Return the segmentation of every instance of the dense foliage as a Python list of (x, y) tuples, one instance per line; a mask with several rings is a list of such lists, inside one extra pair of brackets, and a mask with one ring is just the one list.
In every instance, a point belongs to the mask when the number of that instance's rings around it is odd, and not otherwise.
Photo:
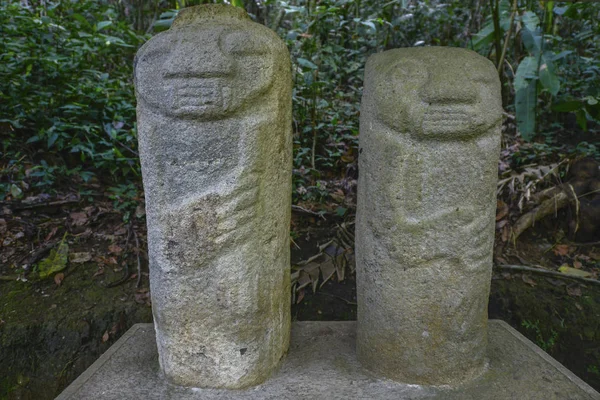
[[(322, 201), (331, 194), (327, 182), (356, 169), (359, 106), (364, 66), (369, 54), (395, 47), (439, 45), (471, 48), (490, 58), (499, 68), (503, 86), (503, 99), (509, 123), (505, 135), (536, 142), (548, 152), (559, 149), (566, 132), (597, 132), (600, 115), (600, 27), (597, 23), (600, 11), (599, 3), (534, 2), (530, 0), (448, 1), (393, 0), (385, 3), (372, 0), (304, 0), (256, 2), (245, 0), (245, 7), (257, 21), (275, 29), (289, 46), (294, 65), (295, 201)], [(135, 107), (132, 79), (132, 61), (136, 50), (153, 32), (167, 28), (179, 8), (203, 1), (84, 0), (59, 1), (0, 1), (0, 133), (2, 140), (2, 176), (0, 182), (0, 197), (17, 199), (33, 186), (47, 191), (59, 184), (100, 179), (114, 187), (113, 192), (128, 193), (140, 181), (136, 148)], [(598, 157), (594, 144), (583, 144), (581, 151)]]

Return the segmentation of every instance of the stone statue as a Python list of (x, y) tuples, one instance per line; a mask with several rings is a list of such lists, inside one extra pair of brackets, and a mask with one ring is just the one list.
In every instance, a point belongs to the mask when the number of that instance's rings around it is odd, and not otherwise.
[(368, 368), (392, 379), (408, 383), (437, 385), (459, 383), (476, 377), (486, 369), (487, 305), (491, 275), (494, 232), (495, 198), (502, 112), (498, 74), (491, 62), (473, 52), (457, 48), (429, 47), (391, 50), (370, 57), (366, 66), (364, 93), (361, 106), (358, 200), (356, 237), (358, 313), (357, 349), (359, 360)]
[(288, 49), (274, 32), (250, 20), (243, 9), (221, 5), (205, 5), (181, 10), (171, 29), (154, 37), (138, 51), (135, 68), (139, 145), (146, 199), (151, 289), (160, 365), (168, 380), (178, 385), (235, 389), (262, 383), (277, 366), (288, 348), (290, 328), (290, 275), (289, 234), (291, 194), (291, 70)]

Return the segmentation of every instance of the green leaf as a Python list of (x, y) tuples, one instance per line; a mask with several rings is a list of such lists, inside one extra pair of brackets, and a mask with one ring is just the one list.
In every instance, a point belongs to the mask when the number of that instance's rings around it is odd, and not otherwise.
[(587, 278), (591, 277), (591, 273), (587, 271), (581, 270), (564, 265), (558, 268), (559, 272), (563, 273), (567, 275), (580, 277)]
[(48, 257), (41, 261), (38, 266), (38, 270), (40, 278), (44, 279), (57, 272), (61, 271), (66, 268), (68, 260), (68, 253), (69, 247), (66, 238), (67, 234), (65, 233), (61, 241), (56, 249), (52, 249)]
[(582, 102), (575, 100), (571, 100), (569, 101), (565, 101), (554, 103), (551, 108), (553, 111), (562, 112), (570, 112), (575, 111), (581, 109), (583, 105)]
[(556, 54), (552, 57), (552, 61), (556, 61), (561, 59), (574, 52), (570, 50), (566, 50), (561, 52), (557, 54)]
[(23, 192), (22, 191), (17, 185), (13, 184), (12, 183), (10, 190), (10, 192), (12, 196), (14, 199), (18, 199), (22, 197)]
[(537, 97), (536, 88), (537, 80), (531, 80), (527, 86), (516, 91), (515, 98), (515, 105), (517, 125), (519, 131), (524, 140), (530, 141), (535, 136), (536, 118), (536, 113)]
[(59, 136), (59, 134), (57, 133), (53, 133), (48, 139), (48, 140), (47, 144), (48, 148), (51, 148), (52, 146), (56, 141)]
[(83, 15), (76, 13), (75, 13), (71, 15), (71, 17), (80, 22), (87, 27), (90, 27), (90, 23), (88, 21)]
[(524, 46), (528, 52), (537, 56), (541, 50), (541, 46), (542, 40), (541, 31), (538, 30), (530, 31), (524, 28), (521, 32), (521, 36)]
[(576, 115), (576, 120), (577, 124), (581, 127), (582, 130), (587, 131), (587, 119), (586, 114), (584, 109), (580, 109), (575, 113)]
[(473, 49), (476, 51), (488, 45), (492, 42), (494, 35), (494, 27), (493, 22), (488, 22), (478, 33), (474, 35), (473, 43)]
[(231, 4), (235, 7), (244, 8), (244, 5), (243, 0), (231, 0)]
[(523, 59), (519, 65), (516, 73), (514, 83), (515, 91), (518, 91), (527, 87), (529, 84), (528, 80), (537, 78), (538, 67), (538, 63), (536, 58), (532, 56), (528, 56)]
[(525, 26), (527, 30), (531, 31), (535, 31), (539, 26), (540, 25), (540, 21), (538, 17), (534, 12), (530, 11), (526, 11), (521, 17), (521, 21)]
[(370, 28), (374, 31), (376, 31), (376, 27), (374, 23), (371, 21), (360, 21), (361, 24), (366, 26)]
[(111, 21), (100, 21), (102, 22), (98, 22), (96, 26), (96, 30), (99, 31), (108, 26), (112, 25), (113, 22)]
[(552, 95), (552, 96), (556, 96), (560, 88), (560, 81), (557, 75), (556, 75), (554, 66), (552, 62), (552, 53), (547, 53), (541, 56), (541, 63), (542, 63), (539, 67), (539, 78), (542, 85), (544, 89), (548, 90)]
[(315, 64), (308, 60), (303, 58), (297, 58), (297, 62), (300, 66), (315, 70), (318, 68)]

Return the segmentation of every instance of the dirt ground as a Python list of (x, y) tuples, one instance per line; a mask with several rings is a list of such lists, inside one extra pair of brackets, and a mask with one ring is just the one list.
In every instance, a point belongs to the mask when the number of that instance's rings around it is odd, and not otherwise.
[[(147, 268), (144, 211), (140, 207), (125, 220), (122, 212), (116, 211), (114, 203), (107, 199), (90, 201), (73, 196), (46, 199), (45, 205), (12, 207), (4, 204), (0, 218), (1, 251), (0, 256), (0, 389), (0, 399), (52, 399), (81, 373), (133, 324), (152, 321)], [(600, 391), (600, 285), (574, 278), (495, 267), (489, 306), (490, 317), (504, 319), (594, 387)], [(353, 225), (351, 216), (339, 217), (330, 212), (323, 217), (295, 209), (292, 227), (293, 320), (356, 320), (356, 296), (353, 251)], [(553, 273), (564, 265), (586, 273), (593, 278), (597, 277), (600, 246), (575, 246), (556, 241), (542, 223), (537, 229), (523, 235), (515, 246), (502, 242), (500, 230), (495, 262), (512, 265), (537, 265)], [(42, 279), (39, 265), (50, 258), (57, 270)]]

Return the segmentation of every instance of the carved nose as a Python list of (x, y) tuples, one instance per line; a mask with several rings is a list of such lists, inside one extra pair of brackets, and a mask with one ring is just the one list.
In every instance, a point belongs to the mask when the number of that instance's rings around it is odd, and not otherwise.
[(472, 83), (462, 77), (457, 77), (454, 79), (448, 79), (447, 74), (441, 74), (446, 77), (443, 80), (433, 79), (426, 84), (421, 91), (421, 99), (431, 104), (471, 104), (476, 102), (478, 97), (478, 92)]
[(165, 77), (170, 78), (204, 78), (223, 77), (228, 75), (232, 72), (234, 60), (222, 52), (217, 43), (211, 43), (204, 41), (199, 42), (193, 41), (182, 43), (181, 41), (173, 51), (166, 68)]

